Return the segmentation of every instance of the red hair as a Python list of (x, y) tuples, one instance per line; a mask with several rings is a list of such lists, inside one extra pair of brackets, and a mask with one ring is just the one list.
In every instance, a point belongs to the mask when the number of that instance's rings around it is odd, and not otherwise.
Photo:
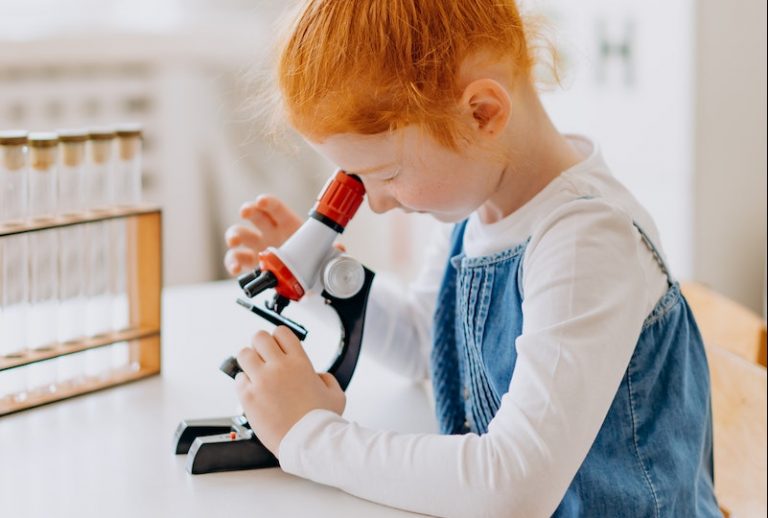
[(277, 78), (283, 106), (292, 126), (307, 137), (320, 139), (338, 133), (374, 134), (398, 129), (411, 124), (423, 125), (441, 144), (454, 148), (459, 132), (457, 102), (462, 93), (457, 84), (459, 67), (468, 56), (483, 51), (509, 64), (512, 78), (530, 79), (534, 62), (520, 14), (514, 0), (308, 0), (300, 11), (280, 52)]

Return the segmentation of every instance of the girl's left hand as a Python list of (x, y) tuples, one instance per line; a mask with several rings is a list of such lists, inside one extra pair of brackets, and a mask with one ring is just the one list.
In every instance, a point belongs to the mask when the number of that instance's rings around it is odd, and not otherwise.
[(252, 338), (252, 346), (242, 349), (236, 357), (243, 371), (237, 375), (235, 380), (238, 396), (250, 425), (261, 442), (277, 457), (280, 443), (292, 426), (312, 409), (326, 409), (342, 415), (346, 400), (345, 394), (334, 377), (327, 373), (316, 373), (300, 342), (286, 326), (279, 326), (272, 335), (263, 330), (259, 332)]

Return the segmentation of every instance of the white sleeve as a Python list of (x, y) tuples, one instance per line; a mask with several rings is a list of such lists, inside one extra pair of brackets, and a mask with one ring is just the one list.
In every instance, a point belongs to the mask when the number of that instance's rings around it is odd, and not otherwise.
[(415, 281), (408, 288), (387, 275), (379, 275), (374, 279), (368, 305), (362, 351), (382, 364), (404, 376), (416, 380), (429, 378), (429, 356), (431, 348), (431, 329), (437, 294), (447, 263), (452, 225), (441, 225), (428, 242), (424, 263)]
[(326, 410), (314, 410), (302, 418), (283, 439), (278, 453), (284, 471), (343, 489), (362, 498), (408, 510), (441, 516), (549, 516), (555, 510), (597, 435), (625, 371), (645, 319), (645, 282), (639, 257), (647, 254), (629, 217), (596, 200), (580, 200), (561, 207), (536, 229), (528, 246), (523, 267), (523, 332), (516, 342), (518, 356), (508, 392), (502, 398), (500, 408), (485, 435), (406, 434), (369, 430)]

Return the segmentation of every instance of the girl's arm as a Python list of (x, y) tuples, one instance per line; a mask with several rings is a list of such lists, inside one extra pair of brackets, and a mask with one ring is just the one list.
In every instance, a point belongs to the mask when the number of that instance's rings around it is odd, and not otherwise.
[(431, 335), (432, 319), (435, 307), (437, 292), (444, 273), (450, 244), (451, 225), (443, 225), (430, 237), (422, 268), (416, 280), (409, 286), (405, 286), (390, 277), (379, 275), (374, 279), (367, 312), (362, 351), (396, 372), (414, 380), (421, 380), (429, 378), (429, 353), (431, 345)]
[(580, 200), (560, 208), (534, 231), (524, 264), (524, 332), (516, 341), (518, 359), (508, 392), (502, 397), (501, 406), (485, 435), (457, 435), (405, 434), (367, 429), (326, 410), (311, 410), (291, 428), (279, 445), (279, 459), (284, 471), (343, 489), (351, 494), (395, 507), (442, 516), (548, 516), (556, 509), (601, 427), (629, 361), (654, 294), (649, 293), (642, 264), (649, 255), (627, 215), (597, 200)]

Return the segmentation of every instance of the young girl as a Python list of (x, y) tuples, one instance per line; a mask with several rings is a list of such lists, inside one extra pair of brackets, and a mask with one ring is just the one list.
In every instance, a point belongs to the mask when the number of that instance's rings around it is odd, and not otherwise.
[[(532, 48), (514, 0), (308, 0), (281, 51), (278, 74), (282, 103), (291, 125), (323, 156), (362, 179), (373, 211), (425, 212), (454, 226), (435, 239), (421, 277), (407, 297), (378, 280), (370, 300), (364, 350), (414, 379), (432, 378), (441, 435), (392, 433), (367, 429), (343, 419), (344, 395), (331, 375), (315, 373), (299, 343), (286, 328), (260, 333), (237, 355), (244, 372), (237, 377), (238, 396), (257, 435), (278, 458), (284, 470), (386, 505), (441, 516), (719, 516), (713, 492), (711, 423), (708, 369), (696, 323), (667, 267), (652, 218), (610, 173), (595, 143), (584, 137), (559, 134), (544, 111), (532, 82)], [(226, 264), (232, 275), (256, 266), (256, 254), (267, 246), (278, 246), (302, 221), (275, 197), (263, 196), (243, 207), (240, 214), (256, 227), (236, 226), (228, 230)]]

